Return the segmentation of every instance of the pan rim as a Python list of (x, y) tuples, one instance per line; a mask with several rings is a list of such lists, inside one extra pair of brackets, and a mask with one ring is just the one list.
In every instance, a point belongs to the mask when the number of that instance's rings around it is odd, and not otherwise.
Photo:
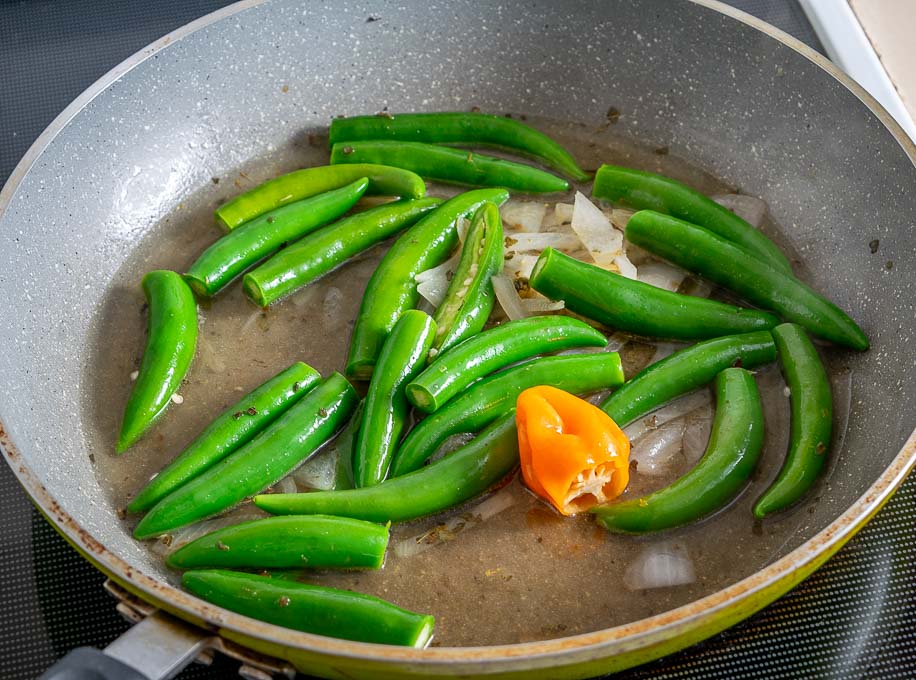
[[(889, 499), (916, 464), (916, 428), (889, 465), (868, 490), (828, 526), (793, 551), (759, 571), (715, 593), (659, 615), (618, 626), (569, 637), (543, 641), (483, 647), (442, 647), (423, 650), (333, 639), (264, 623), (211, 605), (175, 587), (137, 570), (101, 544), (61, 507), (26, 464), (7, 431), (0, 414), (0, 447), (19, 481), (46, 517), (75, 545), (117, 578), (127, 581), (151, 598), (163, 600), (179, 611), (232, 632), (299, 649), (358, 660), (430, 665), (465, 663), (477, 668), (483, 663), (492, 672), (500, 662), (511, 663), (515, 670), (523, 659), (533, 668), (564, 662), (571, 663), (606, 656), (608, 651), (623, 652), (644, 648), (715, 619), (717, 613), (744, 603), (794, 572), (843, 545)], [(50, 143), (82, 109), (123, 75), (170, 45), (211, 24), (264, 4), (268, 0), (241, 0), (176, 29), (132, 55), (98, 79), (61, 112), (39, 136), (14, 169), (0, 193), (0, 220), (20, 185)], [(890, 114), (866, 91), (819, 53), (782, 31), (750, 15), (715, 0), (689, 0), (695, 4), (720, 13), (756, 29), (785, 45), (827, 72), (854, 94), (894, 137), (910, 160), (916, 166), (916, 146)]]

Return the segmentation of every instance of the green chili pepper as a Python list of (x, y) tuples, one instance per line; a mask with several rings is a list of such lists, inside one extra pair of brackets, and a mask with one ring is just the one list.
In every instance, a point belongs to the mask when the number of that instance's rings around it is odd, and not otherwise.
[(316, 492), (301, 494), (272, 494), (255, 496), (254, 502), (260, 508), (273, 514), (328, 514), (378, 522), (400, 522), (440, 512), (470, 499), (492, 487), (512, 471), (518, 465), (518, 447), (514, 408), (511, 408), (468, 444), (442, 459), (409, 474), (369, 487), (339, 491)]
[(164, 269), (147, 273), (143, 278), (142, 287), (149, 307), (146, 345), (138, 374), (126, 406), (116, 447), (116, 453), (122, 453), (136, 442), (162, 413), (177, 390), (189, 367), (195, 352), (198, 329), (196, 304), (191, 290), (179, 274)]
[(419, 199), (393, 202), (352, 215), (305, 237), (279, 252), (243, 277), (244, 290), (250, 299), (261, 307), (265, 307), (280, 298), (312, 282), (341, 265), (352, 257), (411, 225), (440, 204), (443, 199), (427, 197)]
[(251, 521), (223, 528), (207, 534), (187, 544), (170, 555), (167, 560), (168, 566), (179, 569), (220, 568), (281, 569), (359, 568), (378, 569), (382, 566), (388, 542), (388, 526), (348, 518), (313, 515), (308, 516), (273, 517)]
[(528, 193), (543, 193), (564, 192), (570, 189), (566, 180), (534, 167), (465, 150), (414, 142), (366, 140), (333, 144), (331, 152), (331, 164), (376, 162), (383, 161), (389, 164), (415, 172), (425, 178), (448, 183), (473, 186), (489, 186), (502, 187)]
[(221, 238), (204, 251), (185, 274), (185, 278), (197, 294), (203, 296), (213, 296), (248, 268), (288, 243), (298, 239), (343, 214), (353, 206), (365, 192), (368, 182), (367, 178), (362, 178), (344, 187), (320, 194), (276, 209), (243, 225)]
[(750, 369), (772, 362), (776, 357), (776, 347), (768, 330), (751, 333), (728, 336), (708, 340), (678, 351), (640, 371), (606, 399), (601, 406), (621, 428), (627, 425), (675, 398), (704, 386), (713, 381), (722, 370), (734, 366)]
[(398, 168), (374, 164), (354, 164), (350, 165), (332, 165), (300, 169), (270, 180), (230, 200), (215, 211), (215, 217), (218, 223), (229, 231), (266, 213), (288, 204), (343, 187), (362, 178), (368, 179), (367, 195), (390, 195), (405, 198), (419, 198), (425, 195), (426, 189), (423, 179), (414, 173)]
[(353, 453), (357, 436), (362, 422), (362, 416), (365, 406), (365, 399), (361, 399), (354, 411), (350, 420), (334, 441), (338, 456), (335, 471), (334, 489), (352, 489), (355, 485), (353, 469)]
[(448, 349), (465, 339), (479, 333), (489, 317), (495, 301), (491, 278), (502, 270), (504, 260), (503, 253), (503, 232), (498, 206), (487, 201), (475, 213), (467, 233), (457, 268), (451, 280), (443, 301), (437, 309), (434, 318), (438, 327), (431, 355)]
[(445, 144), (461, 144), (491, 146), (516, 152), (538, 160), (578, 181), (590, 180), (590, 175), (581, 169), (571, 155), (561, 146), (548, 136), (514, 119), (490, 114), (476, 113), (444, 112), (350, 117), (333, 119), (329, 131), (329, 143), (382, 139)]
[(213, 604), (250, 617), (295, 630), (342, 639), (421, 648), (426, 646), (432, 637), (434, 617), (410, 612), (378, 598), (358, 593), (263, 576), (223, 570), (194, 570), (183, 573), (182, 586), (191, 593)]
[(636, 210), (649, 209), (697, 224), (744, 248), (758, 259), (786, 273), (791, 274), (791, 265), (778, 247), (761, 232), (736, 214), (700, 193), (681, 183), (661, 175), (610, 165), (604, 165), (597, 171), (592, 192), (593, 196), (621, 204)]
[(602, 333), (581, 321), (563, 316), (536, 316), (508, 322), (485, 331), (466, 340), (439, 356), (406, 387), (407, 397), (416, 408), (426, 413), (437, 411), (444, 404), (479, 378), (509, 365), (537, 355), (577, 347), (603, 347), (608, 341)]
[(785, 462), (777, 478), (756, 502), (752, 512), (759, 519), (788, 508), (804, 496), (822, 471), (826, 460), (830, 443), (832, 426), (832, 398), (828, 376), (816, 350), (804, 330), (795, 324), (787, 323), (776, 327), (772, 332), (791, 399), (791, 430), (789, 447)]
[(397, 477), (418, 469), (442, 444), (451, 435), (478, 431), (514, 407), (517, 396), (525, 389), (540, 385), (550, 385), (577, 395), (620, 386), (624, 379), (619, 355), (615, 353), (592, 353), (551, 357), (535, 359), (495, 374), (472, 385), (466, 392), (420, 422), (406, 437), (395, 455), (389, 477)]
[(436, 323), (426, 313), (416, 310), (408, 310), (400, 317), (383, 345), (367, 392), (361, 426), (358, 432), (353, 453), (353, 470), (355, 487), (364, 487), (378, 484), (386, 478), (394, 451), (407, 422), (409, 407), (404, 391), (406, 384), (422, 370), (436, 334)]
[(703, 457), (692, 470), (669, 486), (641, 498), (596, 507), (590, 510), (607, 530), (617, 533), (642, 533), (667, 529), (695, 521), (720, 509), (736, 498), (746, 484), (755, 467), (763, 444), (764, 430), (763, 414), (758, 391), (752, 375), (743, 368), (728, 368), (721, 372), (715, 379), (717, 405), (709, 442)]
[(415, 278), (421, 272), (437, 265), (445, 259), (458, 242), (457, 225), (459, 220), (474, 213), (480, 205), (487, 201), (501, 204), (508, 200), (509, 193), (504, 189), (480, 189), (459, 194), (441, 205), (399, 237), (384, 257), (368, 283), (353, 333), (346, 370), (347, 375), (356, 379), (369, 379), (378, 354), (385, 338), (404, 311), (414, 308), (419, 300)]
[(789, 321), (795, 322), (813, 334), (839, 344), (863, 351), (869, 347), (868, 339), (856, 323), (832, 303), (792, 276), (760, 261), (744, 249), (699, 226), (651, 211), (640, 211), (633, 215), (626, 227), (626, 237), (632, 242), (682, 267), (733, 291), (752, 303), (774, 311)]
[(358, 400), (354, 389), (341, 374), (334, 373), (302, 398), (276, 421), (238, 450), (177, 489), (154, 506), (135, 528), (134, 535), (138, 540), (153, 537), (205, 518), (232, 507), (283, 478), (308, 458), (346, 422)]
[(147, 510), (177, 488), (227, 456), (249, 441), (267, 426), (290, 408), (294, 403), (320, 381), (320, 375), (315, 369), (301, 362), (297, 362), (252, 391), (220, 415), (178, 456), (146, 485), (127, 507), (129, 512), (139, 512)]
[(553, 300), (563, 300), (567, 309), (617, 329), (645, 336), (690, 340), (768, 329), (778, 324), (778, 319), (770, 313), (733, 306), (715, 301), (672, 292), (604, 270), (577, 260), (551, 248), (546, 248), (538, 258), (529, 280), (531, 287)]

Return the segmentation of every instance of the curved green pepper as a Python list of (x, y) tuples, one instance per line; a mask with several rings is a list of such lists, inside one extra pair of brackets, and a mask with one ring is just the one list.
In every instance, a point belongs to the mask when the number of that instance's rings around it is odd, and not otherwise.
[(691, 340), (769, 329), (778, 324), (778, 319), (770, 313), (729, 305), (711, 300), (675, 293), (610, 272), (574, 259), (551, 248), (546, 248), (538, 258), (529, 280), (531, 287), (553, 300), (564, 300), (567, 309), (617, 329), (645, 336)]
[(443, 301), (437, 309), (434, 316), (437, 326), (432, 355), (450, 348), (463, 340), (480, 332), (489, 317), (495, 301), (491, 278), (502, 270), (504, 260), (503, 253), (503, 230), (498, 206), (486, 201), (474, 214), (467, 233), (457, 268), (451, 280)]
[(450, 435), (478, 431), (514, 407), (517, 396), (525, 389), (540, 385), (550, 385), (575, 394), (587, 393), (622, 385), (624, 377), (619, 355), (615, 353), (592, 353), (588, 354), (558, 356), (535, 359), (493, 375), (474, 384), (466, 392), (420, 422), (407, 436), (398, 450), (392, 463), (390, 477), (397, 477), (418, 469)]
[(443, 199), (427, 197), (419, 199), (393, 202), (352, 215), (306, 236), (278, 253), (243, 277), (243, 287), (249, 298), (263, 308), (299, 288), (307, 285), (344, 263), (350, 258), (411, 225), (440, 204)]
[(396, 447), (407, 422), (409, 407), (404, 391), (407, 383), (422, 370), (436, 333), (436, 324), (426, 313), (416, 310), (408, 310), (398, 320), (382, 347), (366, 396), (362, 419), (353, 450), (353, 474), (355, 487), (364, 487), (377, 484), (385, 480)]
[(758, 259), (786, 273), (791, 274), (791, 265), (778, 247), (761, 232), (736, 214), (700, 193), (677, 181), (657, 174), (610, 165), (602, 165), (597, 172), (592, 192), (593, 196), (621, 204), (636, 210), (649, 209), (700, 225), (726, 239), (744, 248)]
[(221, 568), (284, 569), (357, 568), (378, 569), (382, 566), (388, 542), (388, 526), (349, 518), (313, 515), (307, 516), (273, 517), (246, 522), (213, 531), (183, 546), (168, 557), (166, 565), (178, 569)]
[(294, 403), (320, 381), (320, 375), (315, 369), (301, 362), (297, 362), (252, 391), (220, 415), (168, 465), (153, 478), (138, 494), (127, 507), (128, 512), (139, 512), (147, 510), (181, 485), (224, 458), (249, 441), (268, 425), (289, 409)]
[(353, 453), (357, 435), (361, 426), (363, 413), (365, 406), (365, 399), (361, 399), (354, 410), (350, 420), (334, 440), (334, 445), (338, 456), (335, 469), (334, 489), (352, 489), (355, 485), (353, 469)]
[(416, 408), (426, 413), (434, 412), (477, 379), (509, 365), (534, 356), (576, 347), (602, 347), (608, 343), (603, 334), (582, 321), (563, 316), (535, 316), (508, 322), (482, 332), (466, 340), (440, 355), (406, 387), (407, 397)]
[(724, 369), (735, 366), (751, 369), (774, 361), (776, 357), (776, 346), (768, 330), (751, 333), (728, 336), (708, 340), (678, 351), (640, 371), (606, 399), (600, 406), (619, 426), (623, 427), (677, 397), (707, 385)]
[(491, 146), (516, 152), (538, 160), (578, 181), (587, 181), (591, 176), (581, 169), (571, 155), (561, 146), (548, 136), (519, 121), (503, 116), (479, 113), (443, 112), (349, 117), (333, 119), (329, 131), (329, 143), (363, 140), (394, 140), (444, 144), (461, 144)]
[(440, 512), (470, 499), (492, 487), (512, 471), (518, 465), (518, 447), (514, 408), (511, 408), (470, 442), (446, 457), (409, 474), (386, 481), (378, 485), (358, 489), (297, 494), (271, 494), (255, 496), (254, 503), (262, 509), (273, 514), (328, 514), (378, 522), (401, 522)]
[(296, 240), (345, 213), (358, 201), (368, 187), (368, 179), (362, 178), (344, 187), (320, 194), (279, 208), (248, 222), (219, 239), (204, 251), (185, 274), (185, 279), (199, 296), (213, 296), (248, 268), (290, 242)]
[(413, 613), (381, 599), (358, 593), (263, 576), (223, 570), (194, 570), (183, 573), (182, 586), (191, 593), (213, 604), (250, 617), (295, 630), (342, 639), (424, 648), (432, 637), (434, 620), (432, 616)]
[(720, 509), (733, 500), (745, 486), (756, 465), (763, 444), (764, 432), (763, 414), (758, 391), (752, 374), (741, 368), (727, 368), (715, 380), (717, 404), (709, 442), (705, 454), (694, 468), (669, 486), (641, 498), (595, 507), (591, 511), (605, 528), (616, 533), (641, 533), (668, 529), (695, 521)]
[(699, 226), (652, 211), (639, 211), (632, 216), (626, 227), (626, 236), (630, 241), (671, 262), (735, 292), (752, 303), (774, 311), (786, 319), (798, 324), (813, 334), (839, 344), (863, 351), (869, 347), (868, 339), (856, 323), (835, 305), (792, 276), (761, 261), (744, 249)]
[(437, 265), (445, 259), (458, 242), (457, 224), (460, 219), (469, 216), (486, 200), (502, 205), (510, 195), (505, 189), (480, 189), (460, 194), (445, 202), (399, 237), (387, 253), (368, 282), (353, 332), (346, 370), (347, 376), (362, 380), (370, 378), (377, 357), (385, 338), (404, 311), (414, 308), (419, 300), (415, 278), (421, 272)]
[(791, 399), (791, 429), (789, 446), (785, 462), (777, 478), (755, 503), (753, 514), (759, 519), (788, 508), (802, 498), (820, 474), (826, 462), (832, 432), (832, 398), (828, 376), (816, 349), (802, 328), (794, 324), (781, 324), (772, 331)]
[(126, 405), (116, 448), (117, 453), (122, 453), (136, 442), (161, 414), (177, 390), (189, 367), (195, 352), (198, 329), (196, 304), (191, 290), (179, 274), (164, 269), (147, 273), (143, 278), (142, 287), (149, 307), (146, 345), (137, 377)]
[(320, 166), (297, 170), (267, 181), (223, 204), (215, 212), (216, 221), (228, 231), (279, 207), (345, 186), (362, 178), (368, 179), (367, 195), (389, 195), (404, 198), (419, 198), (425, 195), (427, 189), (421, 177), (409, 171), (379, 164), (353, 164)]
[(534, 167), (465, 150), (415, 142), (365, 140), (333, 144), (330, 159), (332, 164), (378, 162), (383, 161), (388, 164), (415, 172), (425, 178), (447, 183), (474, 186), (486, 186), (503, 187), (527, 193), (545, 193), (564, 192), (570, 189), (566, 180)]
[(309, 457), (345, 423), (359, 400), (352, 386), (340, 374), (334, 373), (310, 391), (283, 415), (244, 446), (191, 480), (157, 503), (139, 523), (134, 532), (135, 538), (142, 539), (156, 536), (216, 514), (232, 507), (283, 478)]

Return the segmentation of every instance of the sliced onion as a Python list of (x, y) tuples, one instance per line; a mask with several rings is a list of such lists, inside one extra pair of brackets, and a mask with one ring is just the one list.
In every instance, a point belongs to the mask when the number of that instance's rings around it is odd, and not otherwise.
[[(300, 488), (322, 490), (331, 490), (335, 488), (337, 462), (339, 453), (336, 447), (329, 446), (304, 463), (287, 479), (293, 481), (294, 491), (290, 492), (283, 491), (283, 493), (295, 493)], [(277, 492), (281, 492), (277, 486)]]
[(457, 268), (460, 257), (460, 252), (436, 267), (421, 272), (415, 277), (418, 293), (432, 305), (437, 308), (444, 298), (451, 278)]
[(730, 210), (753, 226), (759, 228), (764, 220), (768, 207), (766, 203), (761, 199), (756, 197), (738, 194), (721, 194), (710, 197), (717, 203)]
[(656, 429), (668, 422), (684, 415), (711, 402), (711, 395), (709, 390), (703, 389), (688, 394), (670, 402), (652, 413), (626, 426), (623, 431), (631, 441), (636, 441), (648, 431)]
[(656, 363), (669, 356), (675, 352), (686, 347), (685, 343), (661, 342), (657, 342), (655, 345), (655, 352), (649, 362), (651, 364)]
[(343, 320), (342, 307), (344, 300), (344, 294), (340, 288), (331, 286), (326, 291), (322, 306), (326, 328), (332, 329), (336, 328)]
[(658, 541), (648, 545), (627, 568), (623, 578), (625, 586), (632, 591), (686, 585), (696, 581), (696, 574), (694, 565), (685, 546), (675, 541)]
[(636, 474), (648, 476), (666, 476), (673, 472), (682, 460), (682, 441), (686, 425), (682, 417), (669, 422), (654, 430), (649, 431), (634, 442), (631, 449), (630, 461), (636, 463)]
[(514, 252), (524, 252), (541, 251), (548, 247), (568, 253), (576, 250), (582, 247), (582, 243), (576, 235), (569, 233), (548, 232), (530, 233), (513, 232), (506, 235), (505, 251), (507, 255)]
[(536, 255), (513, 253), (512, 257), (506, 260), (504, 264), (504, 274), (513, 280), (518, 279), (528, 279), (538, 259)]
[(316, 294), (320, 287), (310, 285), (301, 289), (292, 295), (290, 299), (293, 305), (298, 308), (314, 304)]
[(538, 202), (509, 200), (500, 209), (501, 218), (507, 230), (517, 230), (523, 232), (540, 232), (547, 210), (546, 204)]
[(296, 482), (291, 474), (278, 482), (273, 486), (273, 490), (275, 493), (286, 494), (298, 493)]
[(170, 554), (179, 548), (202, 536), (222, 528), (265, 517), (265, 513), (252, 504), (248, 503), (225, 515), (195, 523), (175, 530), (159, 538), (153, 545), (151, 549), (154, 553), (163, 557)]
[(198, 340), (199, 356), (204, 367), (209, 371), (213, 373), (220, 374), (226, 372), (226, 365), (218, 352), (214, 348), (212, 344), (203, 334), (198, 334)]
[(687, 464), (692, 467), (701, 459), (704, 454), (709, 441), (713, 416), (712, 404), (695, 409), (685, 417), (685, 429), (683, 437), (683, 453)]
[(554, 207), (555, 220), (561, 224), (571, 223), (574, 210), (574, 204), (558, 203)]
[(643, 264), (639, 268), (638, 280), (644, 283), (673, 292), (677, 291), (688, 272), (664, 262), (653, 261)]
[(258, 321), (264, 312), (259, 309), (251, 313), (242, 325), (239, 330), (239, 334), (242, 335), (246, 334)]
[(595, 263), (604, 268), (617, 268), (614, 264), (614, 258), (623, 253), (623, 237), (622, 233), (613, 228), (609, 220), (604, 213), (586, 198), (581, 192), (577, 192), (575, 198), (574, 209), (570, 226), (588, 250)]
[(460, 244), (463, 244), (470, 226), (470, 220), (466, 218), (460, 218), (456, 226)]
[(454, 540), (460, 532), (476, 526), (498, 514), (515, 503), (515, 498), (510, 488), (504, 488), (467, 512), (462, 513), (435, 527), (416, 536), (400, 541), (393, 546), (393, 552), (397, 557), (406, 558), (420, 553), (436, 545)]
[(491, 280), (496, 298), (506, 315), (511, 321), (528, 317), (529, 315), (525, 308), (512, 280), (504, 274), (494, 275)]
[(630, 279), (637, 280), (638, 276), (637, 268), (627, 257), (625, 253), (622, 253), (613, 258), (613, 263), (621, 275)]
[(564, 300), (552, 301), (545, 297), (540, 295), (530, 297), (522, 298), (522, 305), (529, 315), (534, 315), (561, 310), (565, 308)]

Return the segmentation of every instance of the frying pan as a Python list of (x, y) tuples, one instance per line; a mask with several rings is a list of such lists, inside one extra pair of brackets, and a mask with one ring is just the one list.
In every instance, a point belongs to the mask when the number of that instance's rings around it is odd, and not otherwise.
[[(914, 146), (877, 103), (812, 51), (774, 29), (718, 3), (633, 0), (512, 6), (465, 1), (419, 6), (348, 2), (322, 7), (278, 0), (268, 4), (243, 2), (190, 24), (127, 60), (79, 97), (32, 146), (0, 195), (0, 231), (4, 246), (0, 339), (0, 441), (5, 457), (40, 510), (69, 541), (122, 589), (162, 611), (146, 619), (113, 653), (164, 677), (215, 635), (326, 677), (583, 677), (614, 671), (659, 657), (722, 630), (771, 602), (827, 560), (880, 508), (916, 462), (916, 385), (911, 345), (916, 324), (916, 171)], [(515, 111), (598, 126), (610, 105), (622, 112), (619, 134), (668, 149), (748, 193), (766, 199), (790, 249), (803, 255), (808, 281), (854, 315), (874, 342), (871, 352), (843, 357), (853, 376), (848, 429), (820, 501), (809, 506), (809, 520), (765, 569), (710, 596), (658, 616), (594, 633), (542, 642), (481, 648), (411, 650), (334, 640), (271, 626), (208, 605), (175, 588), (175, 581), (130, 536), (108, 502), (90, 463), (90, 442), (83, 371), (108, 283), (138, 243), (211, 176), (230, 175), (248, 160), (272, 154), (293, 155), (303, 132), (324, 126), (333, 115), (390, 110), (462, 110), (474, 105), (489, 111)], [(868, 243), (879, 238), (881, 257), (871, 256)], [(201, 626), (203, 633), (173, 622), (174, 617)]]

